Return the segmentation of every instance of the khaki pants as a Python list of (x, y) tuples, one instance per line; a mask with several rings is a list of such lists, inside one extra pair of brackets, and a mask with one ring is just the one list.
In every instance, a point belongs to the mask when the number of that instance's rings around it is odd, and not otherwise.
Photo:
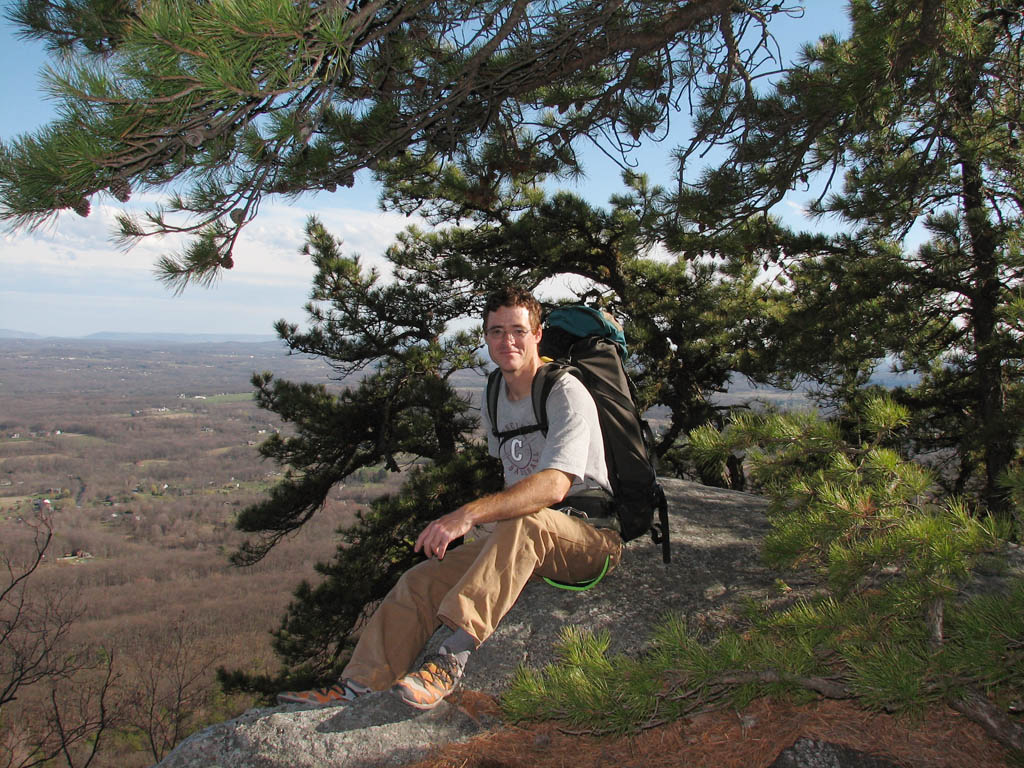
[(431, 558), (406, 571), (364, 627), (351, 659), (341, 676), (378, 690), (387, 689), (403, 676), (441, 623), (468, 632), (479, 644), (485, 641), (514, 603), (532, 574), (574, 584), (597, 577), (609, 557), (609, 569), (619, 562), (623, 542), (616, 531), (596, 528), (553, 509), (542, 509), (536, 513), (497, 523), (493, 532), (448, 551), (442, 560)]

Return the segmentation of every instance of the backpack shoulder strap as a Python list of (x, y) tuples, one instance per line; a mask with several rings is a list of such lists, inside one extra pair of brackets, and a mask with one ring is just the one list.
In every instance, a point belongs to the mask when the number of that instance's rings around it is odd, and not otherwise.
[(546, 436), (549, 427), (546, 410), (546, 403), (551, 391), (555, 384), (562, 376), (571, 374), (573, 366), (558, 362), (550, 362), (539, 369), (532, 383), (532, 394), (534, 414), (541, 432)]
[(548, 422), (546, 412), (546, 402), (552, 388), (557, 380), (563, 375), (570, 373), (571, 367), (560, 363), (548, 363), (540, 368), (532, 381), (531, 396), (536, 424), (502, 432), (497, 428), (497, 401), (502, 383), (500, 370), (496, 369), (489, 374), (485, 392), (486, 405), (492, 434), (503, 441), (513, 437), (540, 430), (546, 437), (548, 429)]
[(492, 433), (497, 437), (501, 437), (497, 427), (497, 403), (499, 392), (498, 388), (502, 383), (500, 369), (495, 368), (488, 376), (485, 393), (486, 406)]

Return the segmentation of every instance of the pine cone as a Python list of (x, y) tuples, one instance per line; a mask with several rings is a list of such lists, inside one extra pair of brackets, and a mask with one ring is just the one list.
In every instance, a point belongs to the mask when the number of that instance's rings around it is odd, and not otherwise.
[(113, 179), (109, 187), (110, 192), (120, 203), (126, 203), (130, 199), (131, 193), (131, 188), (129, 183), (124, 177), (118, 176)]
[(91, 209), (91, 205), (88, 199), (82, 197), (77, 202), (72, 205), (72, 209), (80, 216), (84, 218), (89, 216)]

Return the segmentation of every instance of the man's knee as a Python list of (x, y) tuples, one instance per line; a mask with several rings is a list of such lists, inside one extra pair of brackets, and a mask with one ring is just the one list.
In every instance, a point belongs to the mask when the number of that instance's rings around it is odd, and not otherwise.
[(519, 550), (527, 550), (532, 549), (541, 552), (554, 545), (557, 538), (554, 528), (550, 524), (548, 515), (561, 513), (543, 509), (537, 512), (498, 522), (492, 535), (496, 542), (502, 542), (515, 547)]
[(492, 536), (496, 534), (503, 537), (528, 538), (534, 538), (546, 529), (542, 523), (538, 512), (500, 521), (496, 525)]
[(389, 597), (398, 598), (409, 598), (416, 602), (428, 599), (432, 591), (432, 586), (435, 580), (431, 575), (432, 565), (430, 560), (419, 563), (403, 572), (389, 594)]

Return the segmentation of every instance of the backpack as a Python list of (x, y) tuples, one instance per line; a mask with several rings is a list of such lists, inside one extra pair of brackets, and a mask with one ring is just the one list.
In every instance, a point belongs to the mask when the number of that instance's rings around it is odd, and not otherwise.
[[(601, 425), (612, 498), (604, 494), (603, 505), (616, 518), (622, 539), (627, 542), (649, 532), (654, 543), (661, 544), (663, 561), (670, 562), (670, 548), (666, 498), (657, 478), (651, 451), (652, 437), (649, 425), (641, 416), (635, 403), (634, 387), (625, 370), (626, 342), (621, 327), (609, 315), (589, 307), (576, 305), (554, 309), (547, 317), (539, 350), (542, 357), (554, 360), (538, 370), (532, 385), (533, 409), (537, 424), (505, 432), (498, 432), (496, 411), (501, 372), (495, 369), (489, 376), (486, 391), (486, 402), (493, 434), (500, 440), (538, 430), (547, 433), (546, 401), (552, 387), (561, 376), (573, 375), (583, 383), (595, 401)], [(579, 497), (572, 496), (574, 507)], [(659, 520), (654, 520), (655, 509)]]

